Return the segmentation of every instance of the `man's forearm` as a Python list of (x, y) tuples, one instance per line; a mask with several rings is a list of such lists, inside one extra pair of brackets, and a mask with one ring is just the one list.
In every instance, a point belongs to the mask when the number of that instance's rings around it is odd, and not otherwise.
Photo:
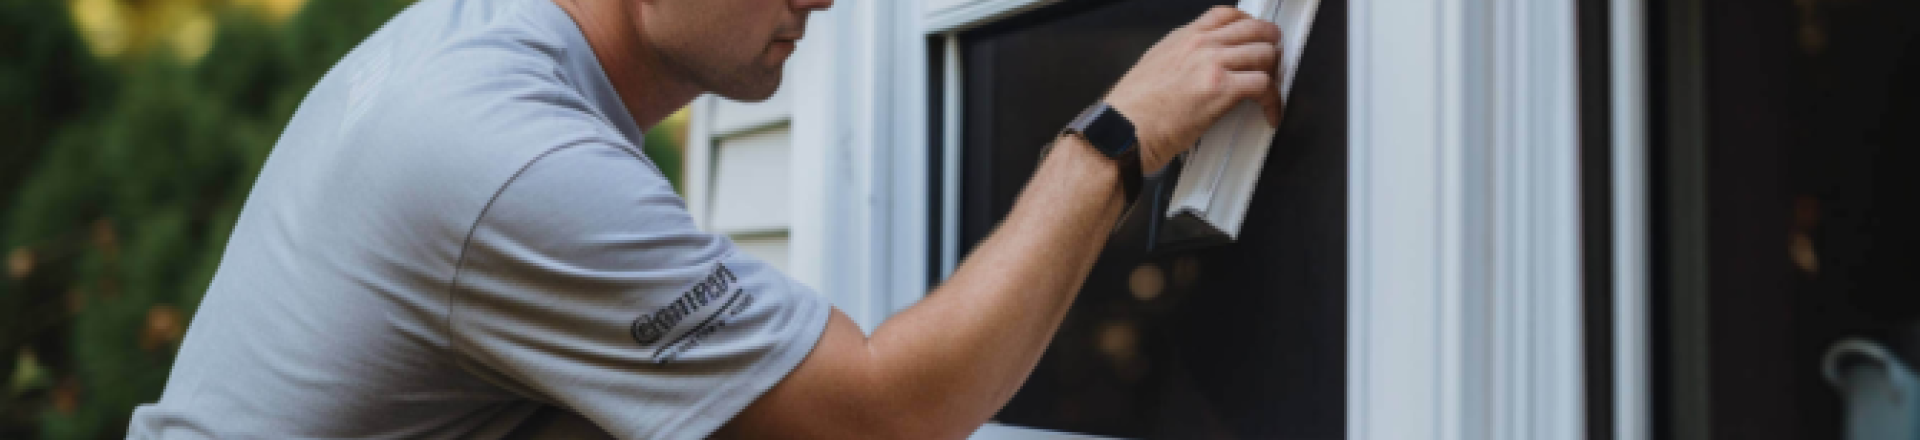
[(1118, 182), (1119, 167), (1076, 136), (1061, 137), (1017, 201), (1011, 213), (983, 243), (972, 252), (951, 279), (918, 304), (888, 320), (876, 330), (867, 343), (886, 382), (904, 385), (910, 403), (940, 408), (932, 421), (973, 420), (959, 425), (970, 430), (1002, 407), (1035, 366), (1100, 252), (1124, 204)]
[[(721, 437), (896, 438), (955, 438), (971, 433), (1007, 402), (1038, 362), (1106, 241), (1123, 206), (1118, 166), (1079, 137), (1062, 137), (1043, 162), (1006, 219), (965, 261), (951, 279), (920, 303), (888, 320), (868, 338), (845, 315), (835, 311), (810, 355), (779, 384), (732, 421)], [(1249, 99), (1276, 106), (1268, 72), (1277, 61), (1278, 28), (1231, 8), (1216, 8), (1196, 21), (1171, 33), (1144, 55), (1103, 100), (1133, 123), (1146, 168), (1156, 167), (1190, 147), (1211, 122), (1232, 105)]]
[(1123, 206), (1117, 165), (1077, 137), (1062, 137), (1049, 153), (1005, 220), (969, 256), (952, 278), (921, 302), (886, 321), (866, 338), (850, 320), (836, 310), (816, 347), (799, 368), (716, 435), (722, 438), (959, 438), (973, 432), (1003, 406), (1035, 366), (1091, 268)]

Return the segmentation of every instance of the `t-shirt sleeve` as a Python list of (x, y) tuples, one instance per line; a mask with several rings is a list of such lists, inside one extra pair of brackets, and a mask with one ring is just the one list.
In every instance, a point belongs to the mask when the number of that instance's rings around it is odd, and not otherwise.
[(570, 409), (619, 438), (700, 438), (710, 434), (786, 376), (811, 351), (824, 329), (831, 308), (825, 300), (763, 262), (737, 251), (729, 239), (700, 231), (669, 184), (653, 167), (621, 147), (586, 144), (554, 149), (526, 166), (501, 189), (478, 219), (462, 256), (450, 300), (448, 323), (452, 346), (467, 370), (523, 396)]

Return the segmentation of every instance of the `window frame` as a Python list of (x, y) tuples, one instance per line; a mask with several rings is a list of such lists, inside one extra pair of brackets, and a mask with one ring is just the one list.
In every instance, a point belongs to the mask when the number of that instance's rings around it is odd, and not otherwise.
[[(1579, 121), (1576, 6), (1573, 0), (1516, 3), (1485, 0), (1392, 1), (1354, 0), (1349, 5), (1349, 226), (1348, 437), (1356, 439), (1431, 438), (1573, 438), (1586, 433), (1583, 356)], [(1643, 406), (1635, 396), (1644, 382), (1641, 324), (1644, 320), (1643, 258), (1636, 237), (1644, 237), (1640, 195), (1639, 128), (1627, 117), (1614, 119), (1614, 202), (1629, 208), (1615, 210), (1615, 275), (1617, 329), (1615, 374), (1618, 432), (1631, 433)], [(922, 34), (945, 39), (943, 67), (941, 269), (944, 276), (957, 264), (957, 161), (960, 144), (958, 33), (1051, 1), (925, 0), (931, 5)], [(1639, 34), (1636, 2), (1614, 4), (1613, 27), (1615, 69), (1637, 69), (1634, 40)], [(1633, 99), (1639, 84), (1615, 71), (1615, 99)], [(1426, 72), (1438, 81), (1405, 81), (1406, 74)], [(1616, 113), (1638, 108), (1632, 100), (1611, 106)], [(1520, 87), (1496, 88), (1492, 77), (1516, 83)], [(1008, 428), (991, 427), (995, 439)]]
[[(1573, 438), (1584, 434), (1580, 172), (1576, 0), (1505, 2), (1494, 0), (1349, 0), (1348, 362), (1347, 412), (1349, 439), (1431, 438), (1476, 439)], [(789, 69), (793, 157), (791, 248), (794, 277), (813, 286), (867, 329), (916, 301), (958, 264), (958, 164), (962, 110), (958, 34), (1057, 0), (922, 0), (901, 2), (847, 2), (815, 16), (814, 30)], [(1611, 164), (1613, 401), (1616, 438), (1646, 439), (1645, 154), (1642, 1), (1622, 0), (1610, 3)], [(709, 178), (715, 127), (703, 126), (718, 106), (711, 97), (697, 101), (689, 148), (689, 202), (697, 217), (706, 208), (701, 180)], [(975, 438), (1082, 438), (1071, 434), (989, 424)], [(937, 121), (925, 114), (937, 97), (941, 108)]]

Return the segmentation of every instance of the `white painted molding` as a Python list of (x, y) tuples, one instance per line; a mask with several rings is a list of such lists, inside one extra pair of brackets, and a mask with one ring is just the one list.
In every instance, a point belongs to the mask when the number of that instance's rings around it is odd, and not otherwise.
[(1615, 438), (1619, 440), (1646, 440), (1651, 438), (1650, 358), (1651, 350), (1648, 333), (1651, 329), (1652, 319), (1649, 314), (1649, 233), (1647, 141), (1646, 35), (1645, 4), (1640, 0), (1615, 0), (1610, 2), (1610, 55), (1612, 158), (1613, 323), (1613, 409)]
[(1347, 437), (1354, 440), (1463, 439), (1449, 421), (1459, 418), (1450, 406), (1463, 400), (1460, 323), (1452, 319), (1459, 314), (1462, 291), (1469, 287), (1446, 262), (1458, 263), (1464, 253), (1457, 239), (1462, 212), (1445, 208), (1459, 203), (1460, 176), (1442, 170), (1459, 166), (1459, 134), (1448, 135), (1443, 119), (1467, 109), (1458, 100), (1458, 81), (1407, 81), (1411, 78), (1460, 78), (1459, 63), (1444, 63), (1442, 31), (1458, 32), (1461, 20), (1457, 11), (1462, 0), (1405, 1), (1355, 0), (1349, 2), (1349, 287)]
[(852, 316), (858, 316), (847, 304), (859, 302), (848, 282), (848, 273), (864, 262), (845, 257), (855, 238), (848, 234), (857, 227), (845, 212), (853, 208), (851, 201), (860, 199), (851, 180), (850, 141), (844, 121), (848, 120), (849, 95), (855, 88), (844, 64), (852, 36), (850, 12), (857, 4), (849, 3), (826, 11), (813, 14), (809, 35), (789, 66), (793, 71), (793, 181), (790, 189), (792, 214), (790, 275), (813, 288)]
[(1493, 0), (1353, 0), (1350, 5), (1350, 203), (1348, 437), (1352, 439), (1512, 440), (1578, 438), (1584, 434), (1580, 260), (1575, 15), (1571, 0), (1516, 2)]
[(872, 124), (886, 154), (877, 171), (885, 175), (880, 193), (882, 220), (886, 225), (883, 249), (874, 262), (880, 266), (875, 282), (880, 298), (876, 308), (887, 318), (924, 298), (930, 286), (933, 236), (930, 214), (934, 201), (929, 198), (934, 183), (930, 178), (935, 151), (929, 132), (932, 122), (928, 117), (931, 106), (929, 72), (930, 56), (925, 37), (914, 19), (922, 15), (919, 1), (885, 1), (890, 7), (876, 14), (874, 26), (883, 45), (876, 47), (878, 74), (890, 79), (880, 85), (893, 91), (882, 95), (884, 107), (877, 107)]
[(793, 108), (795, 182), (794, 186), (793, 267), (796, 276), (812, 284), (867, 330), (926, 294), (930, 236), (928, 231), (930, 148), (927, 138), (926, 48), (914, 18), (919, 16), (918, 2), (852, 2), (817, 15), (808, 55), (796, 66)]
[(1488, 0), (1482, 6), (1493, 12), (1492, 44), (1487, 55), (1492, 74), (1485, 86), (1494, 121), (1490, 155), (1496, 165), (1494, 199), (1489, 202), (1500, 216), (1492, 223), (1495, 260), (1492, 302), (1499, 306), (1491, 322), (1491, 357), (1495, 412), (1490, 439), (1576, 439), (1586, 433), (1581, 205), (1578, 80), (1578, 18), (1575, 0), (1542, 0), (1519, 2)]
[(934, 34), (955, 32), (987, 23), (1021, 12), (1056, 2), (1059, 0), (922, 0), (915, 2), (923, 5), (925, 12), (920, 22), (920, 31), (925, 34)]

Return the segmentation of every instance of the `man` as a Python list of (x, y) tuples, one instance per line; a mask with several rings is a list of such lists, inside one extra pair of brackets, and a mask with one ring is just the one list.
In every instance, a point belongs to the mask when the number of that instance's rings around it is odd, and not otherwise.
[(1060, 136), (1010, 215), (944, 286), (867, 335), (817, 295), (692, 223), (682, 201), (640, 151), (641, 132), (705, 91), (740, 100), (763, 100), (774, 92), (810, 12), (830, 7), (831, 0), (425, 0), (398, 16), (339, 63), (303, 103), (260, 175), (159, 402), (137, 409), (129, 432), (136, 438), (235, 437), (504, 437), (555, 412), (575, 416), (620, 438), (955, 438), (974, 431), (1008, 400), (1041, 356), (1142, 171), (1162, 168), (1229, 106), (1247, 98), (1274, 103), (1271, 68), (1276, 64), (1278, 29), (1229, 8), (1216, 9), (1165, 38), (1091, 111)]

